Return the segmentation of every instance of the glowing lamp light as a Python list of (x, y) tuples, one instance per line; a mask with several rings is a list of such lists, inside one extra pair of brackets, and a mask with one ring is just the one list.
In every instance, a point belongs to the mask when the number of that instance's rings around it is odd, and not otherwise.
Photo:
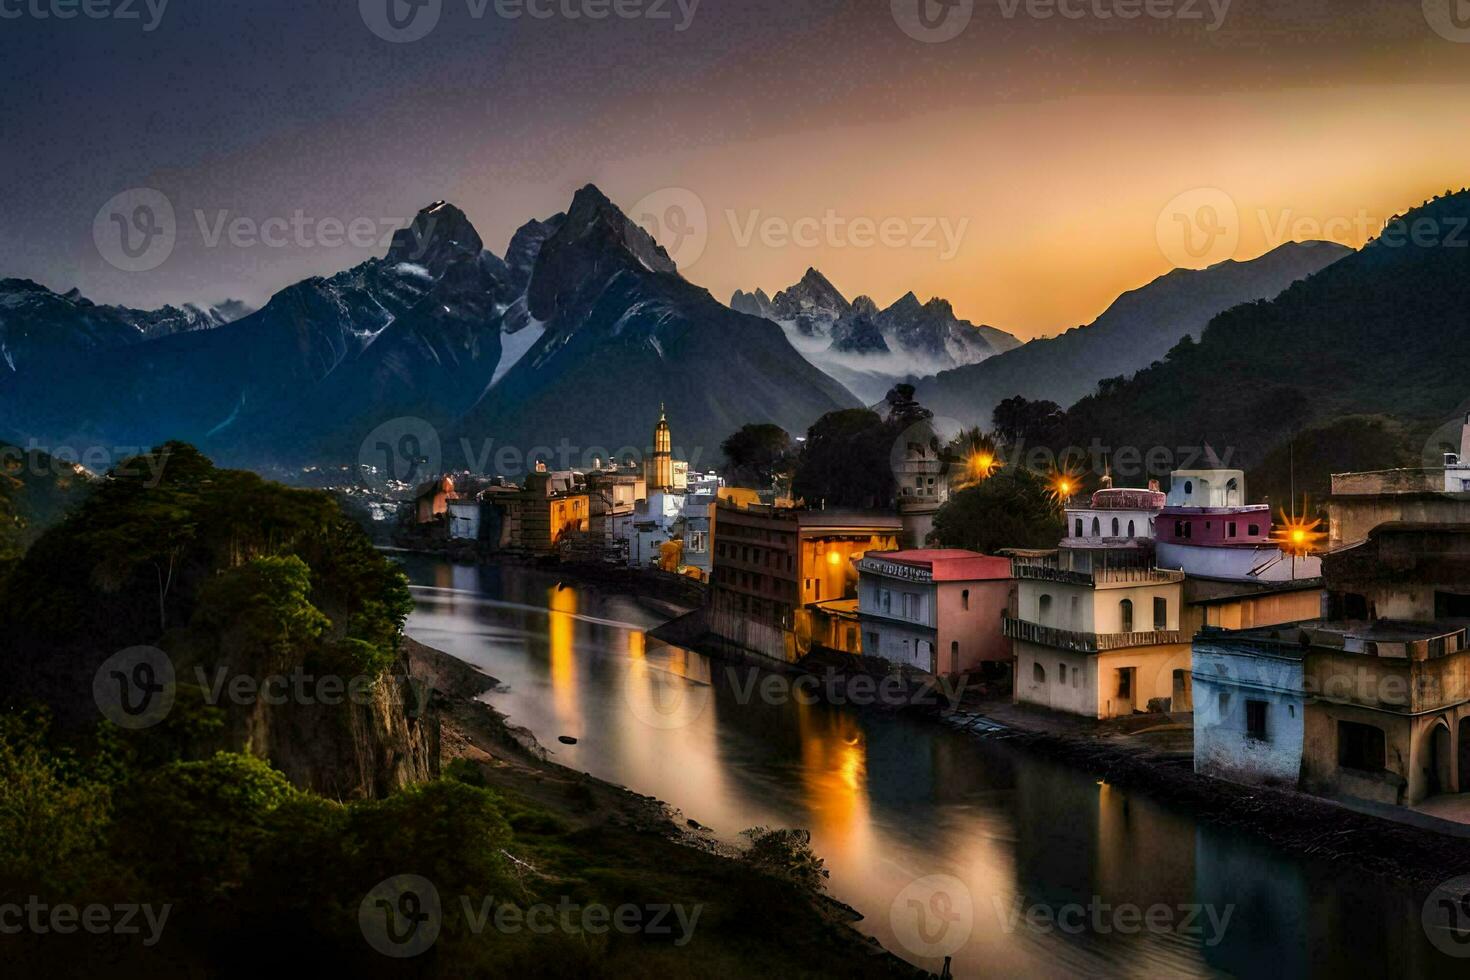
[(1057, 471), (1052, 474), (1048, 494), (1056, 506), (1064, 508), (1073, 495), (1081, 490), (1081, 479), (1074, 473)]
[(1283, 510), (1281, 514), (1281, 525), (1273, 530), (1273, 539), (1283, 551), (1295, 557), (1304, 557), (1313, 554), (1327, 535), (1320, 530), (1323, 521), (1302, 516), (1288, 514)]
[(838, 551), (832, 551), (828, 553), (827, 559), (830, 565), (834, 566), (840, 566), (842, 559)]

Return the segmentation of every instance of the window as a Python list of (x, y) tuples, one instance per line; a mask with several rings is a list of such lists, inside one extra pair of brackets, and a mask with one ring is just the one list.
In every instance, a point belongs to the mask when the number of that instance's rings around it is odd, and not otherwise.
[(919, 595), (912, 593), (904, 593), (902, 597), (903, 605), (903, 615), (905, 619), (916, 620), (919, 618)]
[(1111, 524), (1112, 537), (1117, 538), (1120, 534), (1120, 523), (1119, 519), (1114, 517)]
[(1168, 603), (1166, 598), (1156, 597), (1153, 601), (1154, 629), (1157, 631), (1162, 631), (1168, 629)]
[(1083, 520), (1079, 517), (1075, 522), (1075, 532), (1074, 537), (1081, 538), (1084, 534)]
[(1136, 537), (1135, 522), (1131, 519), (1128, 523), (1128, 536), (1130, 539)]
[(951, 673), (959, 673), (959, 661), (960, 651), (958, 641), (952, 641), (951, 646)]
[(970, 610), (970, 590), (967, 589), (962, 591), (961, 595), (962, 605), (962, 609), (966, 611)]
[(1058, 670), (1059, 684), (1065, 685), (1067, 681), (1067, 668), (1065, 664), (1059, 664)]
[(1126, 599), (1121, 601), (1120, 605), (1121, 627), (1120, 632), (1127, 633), (1132, 633), (1134, 625), (1133, 604), (1131, 600)]
[(1237, 537), (1237, 522), (1227, 522), (1227, 536), (1232, 538)]
[(1048, 594), (1044, 594), (1039, 597), (1038, 603), (1039, 611), (1039, 617), (1044, 624), (1050, 618), (1052, 603), (1052, 596)]
[(1338, 726), (1339, 764), (1345, 768), (1376, 772), (1386, 769), (1386, 740), (1384, 732), (1379, 728), (1369, 725), (1340, 721)]
[(1268, 702), (1256, 700), (1246, 700), (1246, 731), (1247, 737), (1253, 740), (1265, 742), (1269, 740), (1267, 723), (1268, 711)]
[(1101, 537), (1101, 528), (1100, 519), (1094, 517), (1092, 524), (1092, 535), (1095, 537)]
[(1187, 496), (1193, 494), (1193, 481), (1186, 481), (1184, 485), (1184, 491)]
[(891, 613), (892, 609), (892, 595), (890, 591), (883, 588), (880, 592), (880, 606), (883, 612), (887, 613)]
[(1042, 665), (1037, 663), (1033, 665), (1033, 677), (1036, 684), (1046, 684), (1046, 673)]
[(880, 647), (880, 639), (878, 633), (870, 632), (866, 634), (867, 638), (867, 649), (871, 651), (871, 655), (878, 655)]
[(1260, 526), (1255, 524), (1248, 525), (1248, 531), (1249, 535), (1254, 537), (1260, 535)]
[(1117, 671), (1117, 697), (1121, 700), (1132, 700), (1133, 678), (1134, 668), (1124, 668)]

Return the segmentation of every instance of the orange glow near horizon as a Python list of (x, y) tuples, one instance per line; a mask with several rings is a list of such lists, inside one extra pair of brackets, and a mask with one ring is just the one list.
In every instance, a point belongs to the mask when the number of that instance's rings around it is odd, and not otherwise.
[[(951, 301), (959, 317), (1009, 331), (1024, 340), (1053, 335), (1092, 321), (1122, 294), (1182, 266), (1198, 267), (1228, 258), (1247, 261), (1294, 240), (1326, 240), (1359, 248), (1391, 218), (1436, 194), (1469, 184), (1470, 130), (1445, 126), (1438, 108), (1470, 97), (1470, 85), (1372, 85), (1186, 95), (1077, 96), (1036, 103), (953, 109), (821, 130), (804, 140), (764, 139), (623, 162), (602, 177), (604, 190), (629, 207), (659, 185), (694, 191), (705, 209), (707, 242), (683, 274), (726, 302), (735, 289), (778, 291), (797, 282), (809, 266), (821, 270), (849, 300), (865, 293), (885, 307), (911, 289), (922, 301), (938, 295)], [(1225, 254), (1169, 255), (1158, 239), (1160, 219), (1176, 196), (1201, 188), (1221, 188), (1234, 204), (1235, 243)], [(847, 221), (896, 219), (915, 230), (931, 221), (950, 222), (952, 246), (936, 228), (929, 243), (895, 247), (855, 245), (847, 233), (818, 232), (810, 245), (765, 235), (766, 223), (781, 231), (830, 213)], [(862, 147), (863, 167), (833, 169), (829, 161), (845, 147)], [(1406, 161), (1402, 146), (1423, 148)]]

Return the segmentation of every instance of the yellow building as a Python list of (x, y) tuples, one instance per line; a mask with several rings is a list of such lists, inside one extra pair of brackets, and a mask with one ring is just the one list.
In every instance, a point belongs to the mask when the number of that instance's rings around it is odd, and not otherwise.
[(1013, 566), (1017, 582), (1015, 615), (1005, 621), (1004, 634), (1014, 642), (1016, 662), (1015, 701), (1100, 719), (1124, 717), (1149, 710), (1150, 704), (1165, 701), (1169, 711), (1192, 711), (1190, 637), (1182, 630), (1184, 573), (1150, 568), (1095, 568), (1090, 573), (1067, 570), (1046, 562), (1018, 560)]
[(654, 431), (653, 451), (645, 463), (645, 476), (648, 492), (681, 492), (688, 489), (688, 462), (673, 459), (672, 437), (671, 430), (664, 407), (661, 405), (660, 418)]
[(857, 561), (870, 551), (895, 551), (903, 527), (897, 514), (830, 510), (807, 510), (751, 504), (743, 506), (724, 496), (715, 504), (712, 522), (713, 550), (708, 612), (710, 631), (744, 650), (793, 663), (819, 644), (853, 652), (861, 648), (852, 609), (839, 601), (857, 599)]

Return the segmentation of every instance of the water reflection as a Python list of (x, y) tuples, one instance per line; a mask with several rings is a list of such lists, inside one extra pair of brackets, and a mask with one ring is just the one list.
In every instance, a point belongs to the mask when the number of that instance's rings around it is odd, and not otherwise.
[[(907, 889), (932, 875), (956, 879), (969, 897), (969, 939), (955, 955), (956, 976), (1253, 976), (1463, 976), (1463, 965), (1433, 950), (1419, 929), (1419, 905), (1404, 887), (1326, 864), (1298, 860), (1080, 772), (924, 723), (867, 715), (783, 696), (788, 689), (725, 663), (649, 640), (645, 632), (660, 620), (629, 597), (609, 597), (515, 567), (458, 568), (428, 561), (408, 561), (418, 607), (408, 626), (414, 637), (477, 664), (506, 686), (488, 697), (570, 766), (667, 801), (728, 839), (754, 825), (807, 827), (832, 873), (829, 891), (864, 914), (863, 928), (909, 960), (937, 971), (941, 961), (904, 945)], [(558, 745), (561, 735), (577, 736), (578, 745)], [(1135, 907), (1139, 918), (1122, 915), (1119, 907)], [(1152, 908), (1156, 929), (1140, 920)]]

